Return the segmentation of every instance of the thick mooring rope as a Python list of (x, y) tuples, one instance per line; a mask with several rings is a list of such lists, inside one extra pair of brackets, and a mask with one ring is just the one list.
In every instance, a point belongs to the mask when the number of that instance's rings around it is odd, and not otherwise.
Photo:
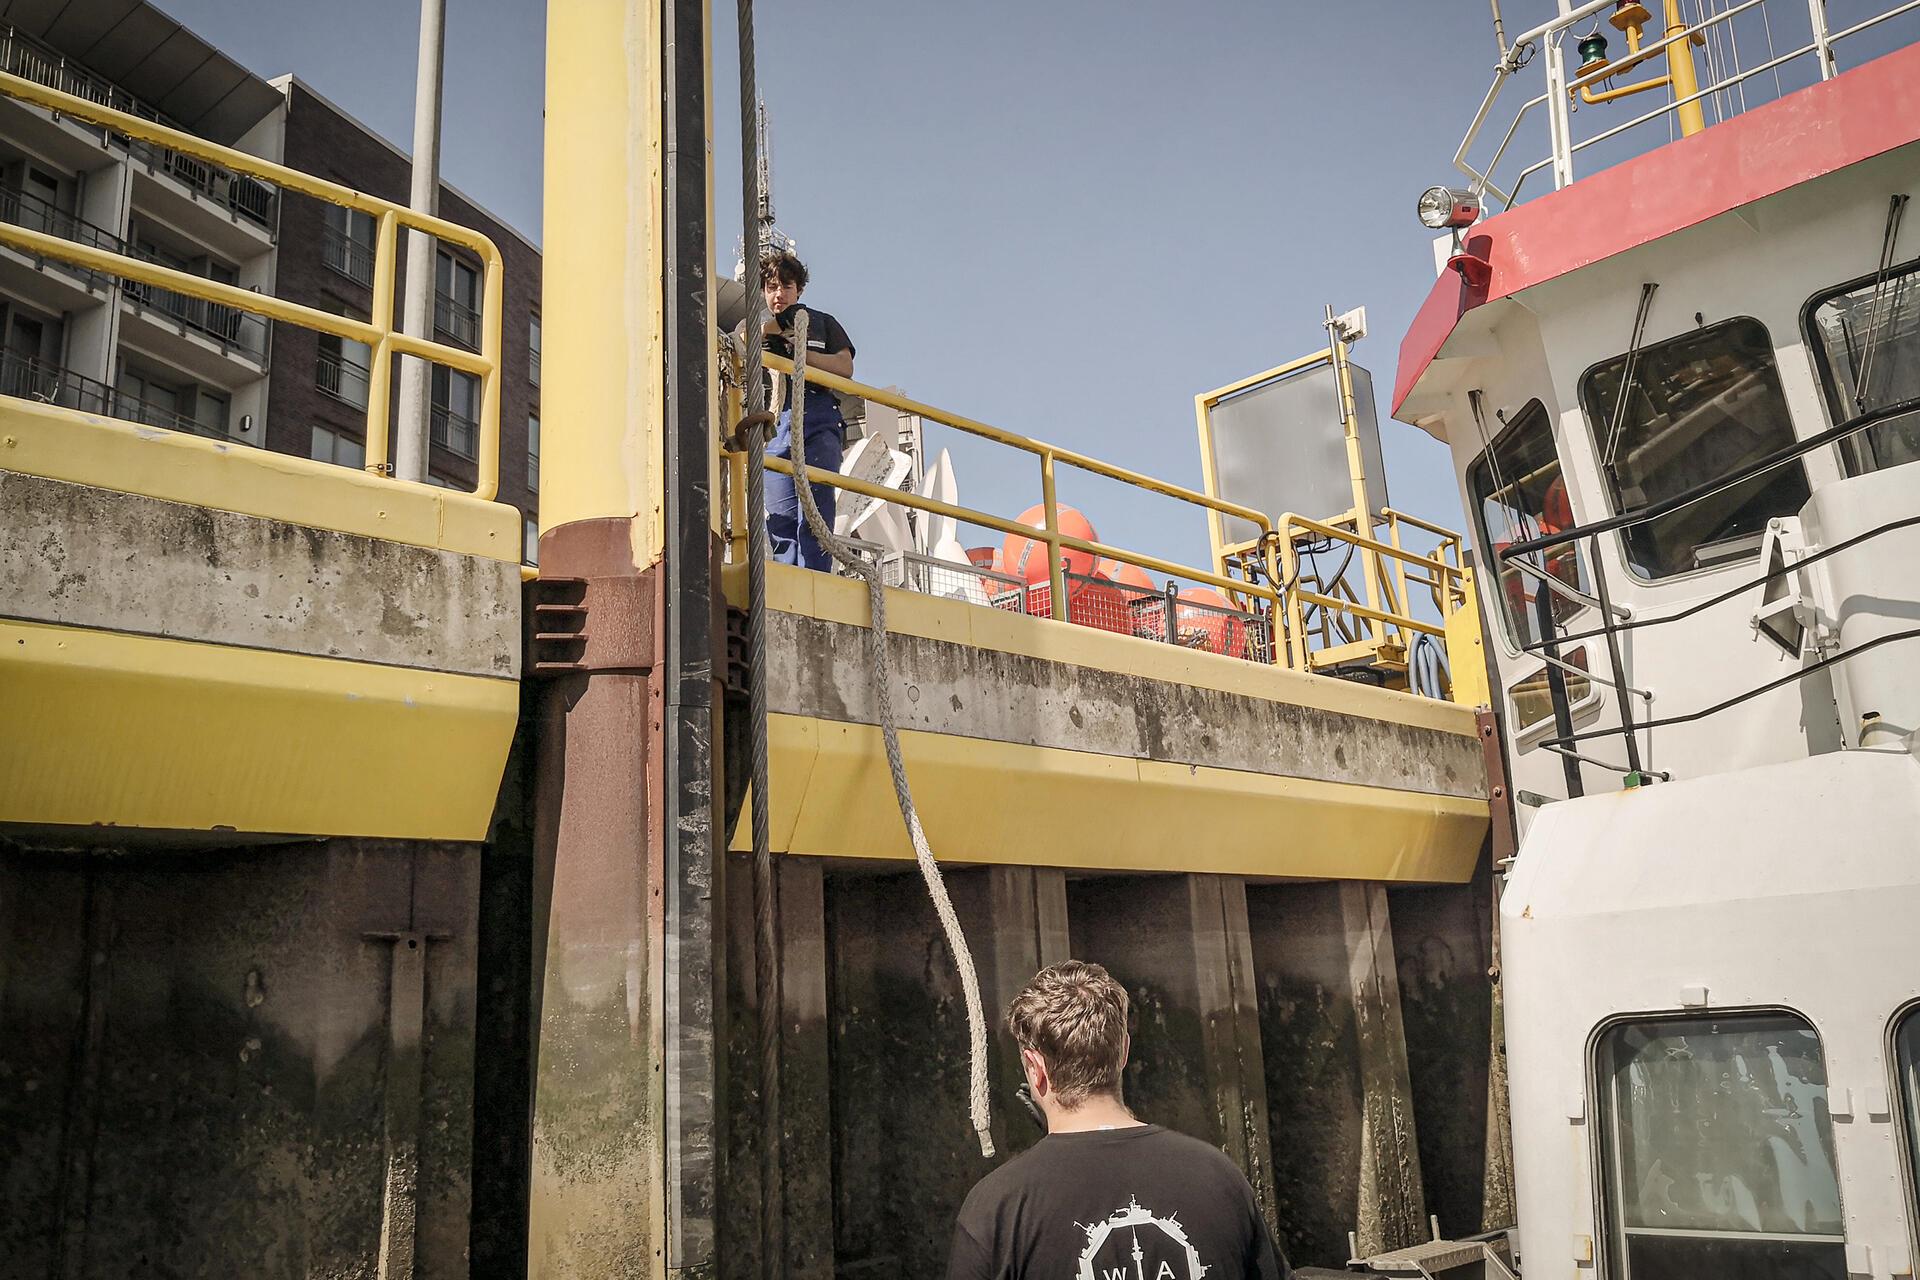
[(833, 532), (820, 513), (807, 476), (805, 450), (805, 392), (808, 316), (804, 308), (797, 308), (793, 323), (793, 372), (786, 399), (791, 413), (795, 488), (809, 529), (822, 547), (868, 585), (871, 616), (867, 636), (877, 711), (897, 803), (908, 831), (917, 862), (961, 978), (969, 1029), (970, 1053), (970, 1117), (985, 1158), (995, 1155), (991, 1132), (985, 1020), (974, 963), (941, 872), (924, 833), (910, 789), (892, 703), (892, 672), (885, 620), (885, 596), (878, 566)]
[(765, 431), (762, 424), (766, 397), (762, 368), (763, 304), (760, 271), (757, 94), (752, 0), (739, 0), (737, 7), (742, 148), (742, 226), (745, 302), (743, 398), (747, 458), (745, 503), (748, 517), (748, 618), (751, 827), (758, 1069), (761, 1116), (759, 1149), (761, 1273), (772, 1280), (785, 1276), (783, 1148), (780, 1042), (782, 996), (778, 960), (778, 899), (770, 852), (765, 621), (767, 535), (765, 513)]

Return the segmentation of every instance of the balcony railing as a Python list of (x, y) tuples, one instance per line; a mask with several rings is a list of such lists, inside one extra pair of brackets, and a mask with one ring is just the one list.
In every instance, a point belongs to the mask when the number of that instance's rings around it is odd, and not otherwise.
[(456, 300), (446, 293), (436, 291), (435, 304), (435, 328), (441, 334), (460, 344), (471, 348), (476, 346), (480, 327), (480, 315), (478, 311)]
[(125, 420), (182, 432), (224, 440), (229, 439), (228, 433), (221, 427), (206, 424), (175, 409), (163, 406), (116, 390), (112, 416)]
[(129, 140), (129, 152), (155, 171), (164, 172), (205, 198), (269, 230), (273, 227), (276, 196), (272, 189), (254, 179), (234, 174), (223, 168), (167, 148), (139, 140)]
[[(388, 391), (393, 357), (415, 357), (463, 374), (472, 384), (460, 415), (448, 415), (438, 426), (449, 448), (460, 448), (476, 463), (471, 492), (483, 502), (497, 497), (504, 260), (497, 246), (481, 233), (256, 156), (192, 137), (184, 131), (68, 93), (21, 75), (0, 70), (0, 95), (102, 129), (107, 138), (137, 138), (288, 191), (314, 198), (374, 220), (376, 238), (374, 283), (370, 320), (360, 320), (170, 266), (0, 221), (0, 244), (15, 251), (83, 266), (125, 281), (127, 305), (136, 308), (167, 306), (162, 312), (234, 348), (264, 350), (267, 320), (289, 323), (369, 350), (372, 370), (365, 416), (366, 470), (387, 475), (393, 432)], [(478, 262), (483, 311), (477, 350), (397, 332), (393, 285), (399, 233), (413, 230), (469, 251)], [(144, 420), (168, 415), (158, 406), (131, 405), (128, 410)], [(0, 48), (0, 60), (13, 55)]]
[(355, 240), (335, 227), (327, 226), (323, 228), (322, 245), (323, 263), (333, 270), (363, 285), (371, 287), (374, 271), (374, 251), (372, 247)]
[(158, 110), (134, 97), (123, 89), (10, 26), (0, 27), (0, 66), (8, 72), (117, 110), (158, 122), (167, 122)]
[[(119, 236), (57, 207), (33, 193), (0, 189), (0, 220), (23, 227), (112, 252), (124, 252), (126, 246)], [(100, 273), (85, 267), (50, 259), (50, 263), (63, 272), (92, 285), (104, 279)]]
[(174, 409), (137, 397), (55, 364), (11, 352), (0, 352), (0, 394), (218, 439), (230, 438), (221, 426), (207, 424)]
[(365, 366), (323, 350), (318, 355), (316, 370), (316, 384), (318, 389), (358, 408), (366, 408), (370, 386), (370, 370)]
[(431, 442), (441, 446), (460, 456), (471, 460), (476, 457), (477, 424), (471, 419), (439, 404), (432, 404), (430, 415)]
[(85, 412), (113, 415), (114, 390), (105, 384), (50, 363), (9, 351), (0, 354), (0, 394), (56, 405)]
[[(12, 27), (0, 27), (0, 69), (63, 92), (148, 120), (179, 127), (156, 109), (129, 94), (125, 90)], [(112, 134), (133, 154), (154, 169), (166, 172), (209, 199), (269, 230), (273, 227), (277, 198), (272, 188), (252, 178), (237, 175), (221, 167), (142, 141)]]
[[(186, 296), (167, 289), (126, 279), (122, 284), (123, 295), (141, 309), (154, 311), (220, 344), (223, 349), (237, 351), (258, 361), (265, 360), (268, 328), (265, 320), (232, 307)], [(175, 266), (133, 246), (124, 251), (130, 256), (164, 266)]]

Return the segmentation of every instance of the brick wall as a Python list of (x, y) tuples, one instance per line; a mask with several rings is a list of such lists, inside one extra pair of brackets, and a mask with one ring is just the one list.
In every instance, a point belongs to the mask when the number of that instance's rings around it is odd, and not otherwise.
[[(439, 213), (445, 219), (484, 233), (501, 249), (505, 262), (499, 500), (533, 515), (538, 497), (528, 490), (526, 456), (529, 413), (538, 413), (538, 390), (529, 379), (529, 317), (538, 310), (541, 282), (541, 254), (521, 237), (443, 186)], [(290, 85), (284, 161), (291, 167), (404, 205), (410, 180), (407, 160), (295, 81)], [(315, 380), (320, 336), (311, 331), (276, 323), (273, 335), (270, 410), (264, 444), (273, 450), (307, 457), (315, 425), (360, 442), (364, 433), (364, 411), (320, 390)], [(287, 193), (281, 213), (276, 292), (281, 298), (319, 308), (368, 317), (372, 290), (326, 265), (322, 254), (325, 204), (309, 197)], [(436, 445), (430, 460), (430, 473), (461, 488), (472, 488), (476, 465)], [(396, 319), (405, 267), (405, 233), (396, 283)], [(456, 249), (477, 267), (478, 259)]]

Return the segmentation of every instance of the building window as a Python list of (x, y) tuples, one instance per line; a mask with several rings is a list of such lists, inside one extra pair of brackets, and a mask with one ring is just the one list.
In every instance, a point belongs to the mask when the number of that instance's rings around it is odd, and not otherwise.
[(477, 347), (479, 322), (478, 297), (479, 279), (477, 270), (465, 261), (444, 250), (437, 254), (436, 269), (435, 325), (440, 334), (455, 342), (468, 347)]
[[(1738, 318), (1701, 328), (1598, 364), (1582, 375), (1581, 396), (1615, 512), (1645, 507), (1732, 472), (1794, 442), (1794, 435), (1766, 327), (1752, 318)], [(1628, 565), (1640, 576), (1656, 580), (1756, 554), (1769, 519), (1798, 512), (1810, 493), (1803, 466), (1795, 461), (1622, 532)], [(1630, 368), (1631, 386), (1622, 409), (1621, 385)]]
[(529, 414), (528, 430), (527, 467), (527, 483), (529, 490), (537, 492), (539, 487), (540, 442), (540, 421), (538, 413)]
[(1587, 573), (1581, 550), (1575, 543), (1558, 546), (1528, 560), (1534, 572), (1500, 561), (1500, 553), (1513, 544), (1564, 531), (1573, 525), (1567, 489), (1554, 443), (1550, 418), (1541, 402), (1534, 399), (1512, 418), (1486, 452), (1470, 466), (1468, 474), (1480, 542), (1495, 573), (1499, 609), (1509, 635), (1520, 646), (1540, 641), (1538, 593), (1548, 591), (1555, 621), (1562, 623), (1581, 607), (1540, 583), (1538, 570), (1542, 568), (1564, 583), (1584, 593), (1587, 589)]
[(524, 562), (529, 565), (538, 566), (539, 531), (536, 519), (527, 516), (524, 521)]
[(541, 379), (542, 329), (541, 316), (537, 313), (530, 315), (529, 326), (529, 381), (534, 386), (539, 386)]
[(1769, 1013), (1620, 1023), (1605, 1029), (1597, 1044), (1596, 1081), (1608, 1264), (1610, 1280), (1745, 1280), (1766, 1275), (1845, 1280), (1847, 1273), (1842, 1215), (1822, 1049), (1813, 1027), (1794, 1015)]
[(371, 350), (367, 344), (323, 333), (318, 335), (318, 352), (316, 370), (316, 384), (318, 389), (355, 407), (364, 409), (368, 404)]
[(371, 286), (374, 270), (376, 221), (371, 214), (328, 204), (324, 208), (324, 224), (322, 242), (322, 258), (326, 266), (360, 284)]
[[(1868, 276), (1812, 300), (1802, 321), (1821, 378), (1830, 417), (1835, 425), (1862, 414), (1883, 412), (1893, 405), (1920, 398), (1920, 262), (1913, 262), (1880, 280)], [(1920, 460), (1920, 408), (1894, 415), (1841, 442), (1842, 456), (1850, 476)]]
[(431, 426), (431, 441), (469, 460), (476, 457), (480, 386), (479, 378), (435, 364), (432, 375)]
[(313, 459), (359, 470), (365, 467), (365, 449), (361, 441), (321, 426), (314, 426), (312, 430), (310, 455)]

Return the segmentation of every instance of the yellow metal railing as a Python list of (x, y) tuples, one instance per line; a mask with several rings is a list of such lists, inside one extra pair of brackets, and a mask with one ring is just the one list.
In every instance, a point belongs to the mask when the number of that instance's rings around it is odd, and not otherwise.
[[(1311, 645), (1302, 607), (1312, 604), (1409, 633), (1423, 633), (1445, 642), (1444, 620), (1466, 601), (1457, 534), (1402, 513), (1386, 512), (1391, 541), (1384, 543), (1330, 523), (1288, 513), (1274, 518), (1247, 507), (917, 401), (903, 395), (811, 369), (807, 381), (1030, 455), (1038, 463), (1043, 523), (1037, 528), (1013, 519), (811, 466), (805, 469), (810, 482), (1038, 542), (1046, 547), (1051, 602), (1067, 601), (1065, 552), (1072, 551), (1211, 586), (1266, 612), (1274, 632), (1273, 662), (1305, 672), (1329, 665)], [(1239, 555), (1207, 569), (1105, 542), (1080, 538), (1061, 531), (1056, 480), (1064, 466), (1199, 507), (1215, 520), (1223, 516), (1245, 521), (1259, 530), (1259, 537), (1241, 546)], [(1379, 563), (1397, 564), (1398, 599), (1379, 609), (1303, 587), (1296, 540), (1308, 536), (1350, 543)], [(721, 446), (729, 467), (730, 513), (735, 560), (744, 558), (747, 521), (744, 507), (746, 453)], [(1410, 617), (1405, 604), (1408, 583), (1429, 585), (1442, 624)], [(1403, 525), (1442, 537), (1441, 548), (1429, 557), (1400, 546)], [(725, 410), (728, 439), (742, 412), (738, 389), (731, 389)], [(791, 460), (768, 456), (767, 469), (791, 476), (796, 472)], [(790, 373), (789, 360), (770, 354), (764, 357), (767, 368)], [(1055, 618), (1067, 619), (1069, 610), (1058, 602), (1050, 609)], [(1237, 564), (1243, 573), (1226, 572)]]
[[(395, 355), (412, 356), (479, 377), (482, 386), (475, 496), (492, 501), (498, 494), (504, 263), (498, 247), (481, 233), (203, 139), (160, 123), (57, 90), (19, 76), (0, 72), (0, 95), (171, 149), (300, 194), (376, 218), (372, 322), (364, 322), (12, 224), (0, 222), (0, 243), (30, 254), (67, 263), (367, 345), (371, 350), (365, 433), (366, 470), (389, 475), (391, 361)], [(393, 322), (399, 227), (403, 226), (475, 251), (483, 265), (483, 314), (478, 353), (398, 332)]]

